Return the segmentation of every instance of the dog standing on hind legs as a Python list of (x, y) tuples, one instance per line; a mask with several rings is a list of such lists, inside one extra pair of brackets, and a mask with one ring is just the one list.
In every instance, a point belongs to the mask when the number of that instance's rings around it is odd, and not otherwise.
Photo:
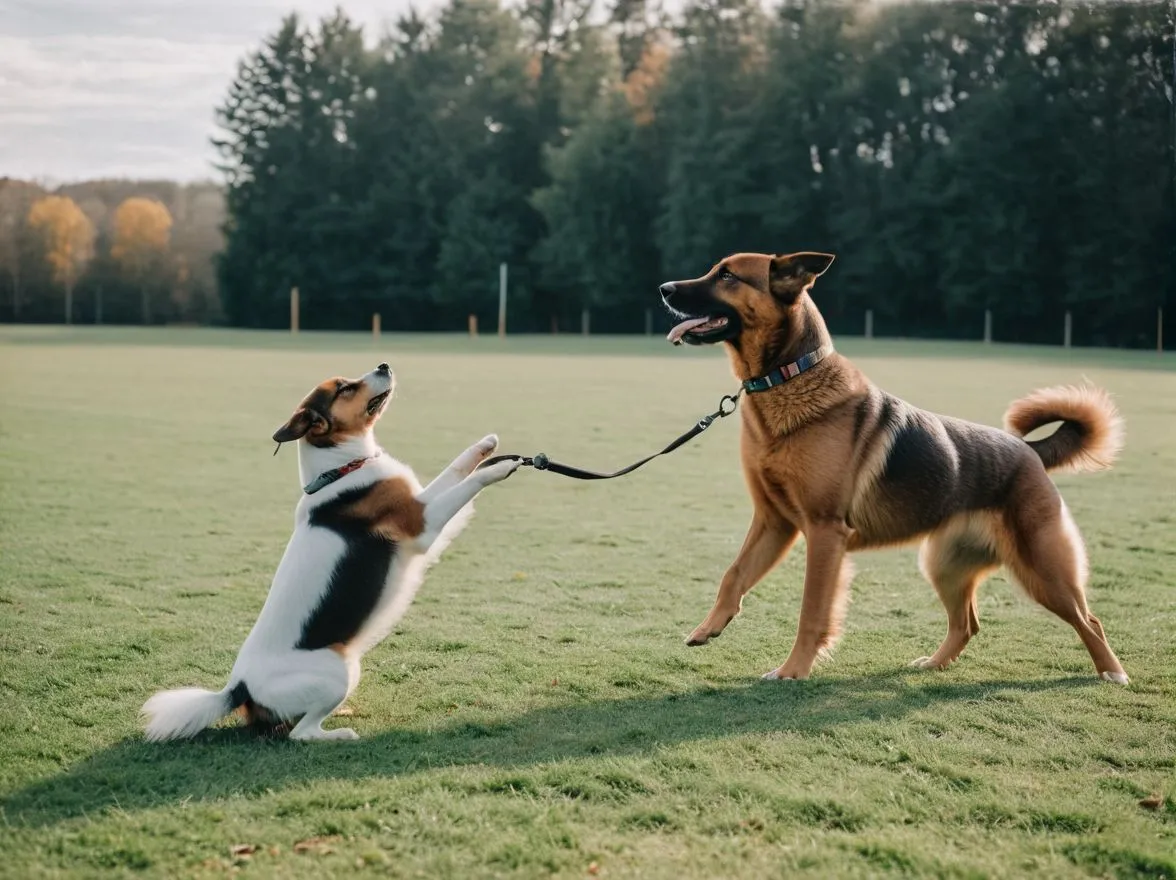
[[(1042, 389), (1012, 404), (1005, 417), (1006, 431), (923, 411), (881, 390), (837, 351), (809, 291), (834, 260), (833, 255), (808, 252), (783, 255), (737, 254), (721, 261), (702, 277), (661, 285), (662, 300), (679, 321), (667, 337), (676, 344), (725, 344), (734, 373), (743, 384), (741, 458), (755, 513), (741, 551), (723, 578), (712, 610), (686, 641), (694, 647), (717, 637), (740, 611), (743, 596), (784, 557), (800, 533), (807, 538), (806, 568), (798, 634), (788, 659), (764, 678), (807, 679), (818, 656), (832, 647), (840, 634), (852, 572), (848, 553), (923, 539), (919, 565), (948, 611), (948, 634), (935, 652), (912, 663), (921, 668), (945, 668), (957, 658), (979, 627), (975, 593), (983, 580), (1003, 563), (1032, 598), (1076, 629), (1103, 680), (1124, 684), (1129, 680), (1085, 598), (1087, 566), (1083, 541), (1047, 470), (1099, 470), (1111, 466), (1122, 445), (1122, 421), (1105, 391), (1086, 386)], [(1023, 436), (1057, 421), (1062, 425), (1049, 437), (1028, 442)]]
[(467, 449), (423, 490), (411, 469), (379, 448), (373, 430), (394, 390), (395, 380), (387, 364), (382, 364), (359, 379), (332, 378), (317, 385), (272, 438), (279, 443), (297, 441), (303, 495), (295, 509), (295, 528), (258, 619), (239, 652), (227, 684), (219, 693), (190, 687), (152, 695), (143, 708), (147, 740), (188, 738), (236, 710), (250, 723), (283, 724), (299, 719), (288, 734), (295, 740), (357, 739), (351, 728), (324, 730), (321, 723), (345, 700), (359, 682), (361, 656), (385, 638), (410, 605), (428, 567), (464, 526), (472, 511), (472, 500), (484, 487), (507, 478), (520, 464), (510, 459), (474, 471), (497, 448), (498, 438), (491, 434)]

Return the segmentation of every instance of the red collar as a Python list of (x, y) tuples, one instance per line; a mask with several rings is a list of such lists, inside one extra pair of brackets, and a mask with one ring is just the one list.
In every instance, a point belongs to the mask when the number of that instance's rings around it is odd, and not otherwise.
[(380, 452), (373, 456), (355, 459), (340, 467), (325, 472), (321, 474), (304, 487), (304, 494), (312, 495), (345, 476), (361, 468), (369, 461), (379, 456)]

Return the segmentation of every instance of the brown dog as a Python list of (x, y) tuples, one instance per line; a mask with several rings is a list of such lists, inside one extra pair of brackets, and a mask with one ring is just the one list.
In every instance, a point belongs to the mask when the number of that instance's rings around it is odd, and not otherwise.
[[(681, 319), (669, 340), (694, 344), (725, 343), (735, 374), (743, 383), (741, 458), (754, 506), (753, 520), (741, 550), (722, 580), (713, 609), (687, 642), (698, 646), (719, 635), (740, 610), (743, 596), (781, 560), (801, 532), (807, 541), (806, 572), (797, 638), (786, 662), (764, 678), (803, 679), (839, 636), (852, 572), (847, 553), (923, 539), (919, 565), (947, 608), (948, 634), (936, 652), (911, 664), (923, 668), (944, 668), (955, 660), (978, 629), (976, 588), (1003, 563), (1034, 599), (1076, 628), (1102, 679), (1125, 684), (1128, 680), (1084, 594), (1087, 566), (1083, 541), (1046, 470), (1094, 470), (1109, 467), (1122, 445), (1122, 422), (1105, 392), (1089, 387), (1043, 389), (1010, 405), (1004, 431), (923, 411), (877, 388), (847, 359), (833, 351), (830, 334), (808, 291), (835, 259), (829, 254), (799, 253), (788, 255), (738, 254), (724, 260), (699, 279), (666, 283), (660, 288), (665, 305)], [(1053, 421), (1063, 423), (1051, 436), (1031, 442), (1019, 438)]]

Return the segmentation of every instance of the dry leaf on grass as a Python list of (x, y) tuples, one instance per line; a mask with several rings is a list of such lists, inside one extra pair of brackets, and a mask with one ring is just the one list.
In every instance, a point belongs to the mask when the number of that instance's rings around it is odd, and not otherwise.
[(1164, 805), (1164, 798), (1158, 794), (1153, 794), (1148, 797), (1140, 800), (1137, 804), (1142, 808), (1153, 811), (1159, 810)]
[(310, 853), (318, 855), (325, 855), (332, 854), (335, 850), (329, 845), (342, 839), (339, 835), (329, 835), (331, 836), (309, 838), (295, 843), (293, 849), (295, 853), (301, 854)]
[(350, 707), (340, 707), (332, 713), (334, 717), (353, 717), (355, 713), (354, 709)]
[(251, 844), (237, 844), (230, 847), (230, 855), (235, 857), (248, 856), (252, 855), (258, 850), (258, 846)]

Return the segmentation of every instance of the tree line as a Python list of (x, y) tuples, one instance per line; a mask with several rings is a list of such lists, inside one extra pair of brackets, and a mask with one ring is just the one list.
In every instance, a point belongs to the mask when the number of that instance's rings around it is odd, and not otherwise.
[[(241, 63), (217, 114), (225, 232), (208, 317), (252, 328), (286, 326), (290, 288), (299, 287), (304, 328), (360, 328), (378, 311), (387, 330), (461, 330), (469, 313), (494, 326), (500, 262), (510, 266), (510, 331), (577, 330), (585, 308), (596, 332), (642, 332), (647, 308), (656, 309), (660, 281), (697, 275), (730, 251), (822, 249), (841, 257), (817, 295), (835, 332), (860, 333), (870, 309), (876, 334), (977, 339), (990, 309), (998, 341), (1060, 342), (1064, 312), (1072, 312), (1074, 344), (1154, 346), (1157, 309), (1169, 303), (1176, 284), (1172, 14), (1167, 4), (878, 3), (871, 0), (689, 0), (670, 15), (648, 0), (449, 0), (428, 17), (412, 12), (368, 36), (341, 11), (313, 23), (290, 15)], [(98, 252), (118, 270), (108, 233)], [(119, 269), (134, 302), (130, 270)]]
[(297, 284), (308, 327), (361, 327), (378, 310), (387, 329), (461, 329), (469, 312), (493, 322), (499, 262), (511, 266), (511, 330), (578, 328), (581, 308), (593, 309), (593, 329), (640, 332), (661, 280), (697, 275), (731, 250), (826, 249), (842, 257), (818, 295), (835, 330), (861, 333), (865, 309), (873, 309), (878, 334), (977, 338), (991, 308), (997, 339), (1059, 342), (1064, 311), (1073, 311), (1076, 344), (1154, 345), (1156, 310), (1172, 297), (1175, 222), (1171, 14), (1166, 4), (873, 3), (788, 0), (769, 9), (752, 0), (690, 0), (672, 17), (642, 0), (618, 0), (602, 11), (589, 0), (451, 0), (429, 19), (410, 12), (371, 45), (342, 11), (312, 25), (290, 16), (241, 66), (219, 114), (229, 224), (220, 273), (226, 313), (235, 324), (278, 327), (287, 320), (287, 290)]
[(0, 177), (0, 320), (28, 322), (93, 323), (209, 323), (223, 319), (214, 259), (223, 247), (224, 202), (221, 187), (210, 183), (183, 186), (165, 181), (92, 181), (49, 189), (32, 182)]

